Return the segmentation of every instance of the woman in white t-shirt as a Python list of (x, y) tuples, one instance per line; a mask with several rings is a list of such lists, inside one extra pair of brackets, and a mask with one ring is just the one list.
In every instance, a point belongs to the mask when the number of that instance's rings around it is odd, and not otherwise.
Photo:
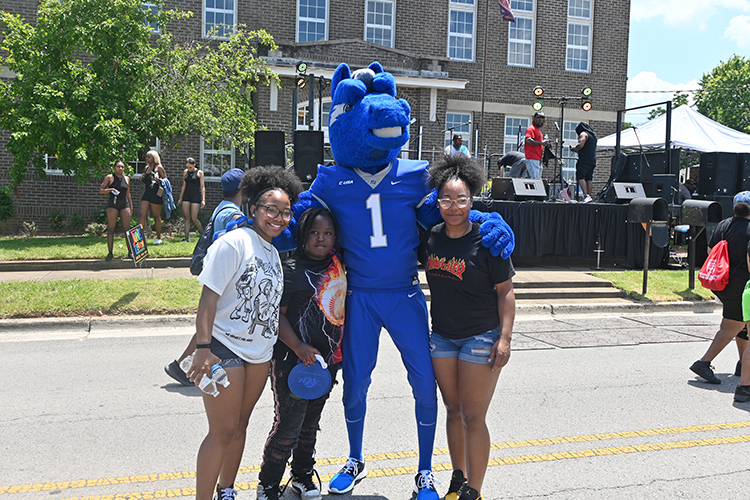
[(279, 167), (257, 167), (245, 173), (239, 187), (248, 202), (253, 225), (240, 227), (226, 233), (209, 247), (199, 281), (203, 287), (196, 318), (197, 350), (189, 376), (192, 381), (200, 380), (203, 375), (211, 376), (211, 367), (218, 362), (226, 369), (230, 383), (228, 387), (220, 387), (218, 397), (202, 394), (209, 424), (209, 431), (198, 452), (196, 480), (196, 500), (211, 499), (215, 489), (218, 498), (233, 498), (236, 493), (233, 486), (244, 449), (246, 430), (253, 408), (260, 396), (267, 380), (274, 345), (278, 337), (279, 305), (283, 289), (283, 277), (280, 257), (270, 241), (286, 228), (291, 217), (291, 206), (303, 188), (295, 173)]

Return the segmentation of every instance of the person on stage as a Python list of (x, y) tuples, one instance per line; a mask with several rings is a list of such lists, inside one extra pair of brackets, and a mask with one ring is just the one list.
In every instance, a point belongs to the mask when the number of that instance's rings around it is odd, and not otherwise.
[(452, 144), (445, 147), (444, 152), (446, 156), (457, 155), (463, 155), (467, 157), (472, 157), (467, 147), (463, 145), (463, 141), (462, 136), (458, 134), (454, 134), (452, 140)]
[(578, 143), (570, 151), (578, 153), (578, 161), (576, 167), (576, 178), (583, 194), (583, 203), (587, 203), (592, 201), (593, 177), (593, 172), (596, 166), (596, 152), (597, 136), (593, 130), (587, 122), (579, 122), (575, 129), (578, 136)]
[(520, 151), (511, 151), (502, 156), (498, 163), (499, 168), (501, 169), (501, 173), (504, 172), (504, 167), (510, 166), (511, 168), (509, 173), (509, 177), (514, 178), (521, 178), (525, 177), (528, 171), (526, 165), (526, 158), (524, 152)]
[(524, 148), (526, 160), (526, 165), (530, 178), (535, 179), (540, 179), (542, 175), (542, 163), (544, 146), (549, 145), (549, 140), (545, 139), (541, 129), (546, 124), (546, 118), (543, 112), (536, 112), (533, 116), (532, 124), (526, 129), (525, 138), (525, 146)]

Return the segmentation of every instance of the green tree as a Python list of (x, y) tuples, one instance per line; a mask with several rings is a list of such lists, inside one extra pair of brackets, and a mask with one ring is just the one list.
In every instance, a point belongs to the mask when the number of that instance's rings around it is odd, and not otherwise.
[[(673, 104), (673, 109), (683, 105), (687, 105), (688, 103), (687, 99), (688, 95), (684, 93), (679, 93), (674, 95), (672, 100)], [(648, 120), (651, 120), (665, 114), (667, 110), (663, 107), (658, 107), (650, 111), (647, 117)]]
[[(167, 31), (168, 23), (193, 15), (187, 12), (160, 9), (144, 11), (140, 0), (41, 0), (36, 27), (24, 22), (19, 16), (0, 11), (3, 29), (0, 62), (16, 74), (16, 78), (0, 83), (0, 126), (11, 133), (7, 148), (15, 158), (10, 172), (14, 184), (22, 182), (30, 165), (38, 176), (44, 178), (45, 153), (57, 157), (56, 166), (82, 183), (102, 176), (116, 159), (134, 159), (155, 136), (168, 144), (189, 133), (199, 133), (208, 138), (224, 138), (240, 144), (251, 142), (255, 124), (250, 95), (259, 82), (267, 83), (277, 78), (257, 56), (256, 45), (263, 43), (275, 49), (272, 38), (265, 32), (247, 32), (239, 27), (228, 40), (212, 40), (204, 44), (175, 45)], [(154, 37), (150, 23), (155, 23), (161, 35)]]
[(700, 88), (695, 97), (698, 112), (726, 126), (745, 133), (750, 133), (750, 59), (735, 55), (726, 62), (722, 62), (709, 73), (704, 74), (699, 84)]

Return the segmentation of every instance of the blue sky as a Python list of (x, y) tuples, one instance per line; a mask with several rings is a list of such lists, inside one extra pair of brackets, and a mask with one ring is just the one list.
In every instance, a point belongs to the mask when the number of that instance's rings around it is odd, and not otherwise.
[[(691, 90), (697, 88), (697, 83), (703, 75), (736, 54), (745, 57), (750, 57), (750, 0), (631, 0), (631, 7), (627, 103), (628, 107), (669, 100), (674, 90)], [(649, 109), (628, 113), (626, 120), (635, 123), (644, 122)], [(664, 93), (637, 93), (631, 91), (667, 91)]]

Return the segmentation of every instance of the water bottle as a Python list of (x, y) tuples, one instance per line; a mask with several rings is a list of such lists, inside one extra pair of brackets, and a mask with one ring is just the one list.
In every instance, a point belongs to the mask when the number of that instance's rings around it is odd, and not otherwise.
[[(215, 397), (219, 395), (217, 383), (225, 387), (229, 386), (230, 383), (226, 372), (221, 365), (217, 363), (212, 368), (212, 376), (210, 377), (204, 375), (199, 382), (198, 386), (202, 391)], [(192, 366), (194, 357), (197, 351), (186, 357), (180, 364), (180, 366), (185, 373), (189, 372)]]

